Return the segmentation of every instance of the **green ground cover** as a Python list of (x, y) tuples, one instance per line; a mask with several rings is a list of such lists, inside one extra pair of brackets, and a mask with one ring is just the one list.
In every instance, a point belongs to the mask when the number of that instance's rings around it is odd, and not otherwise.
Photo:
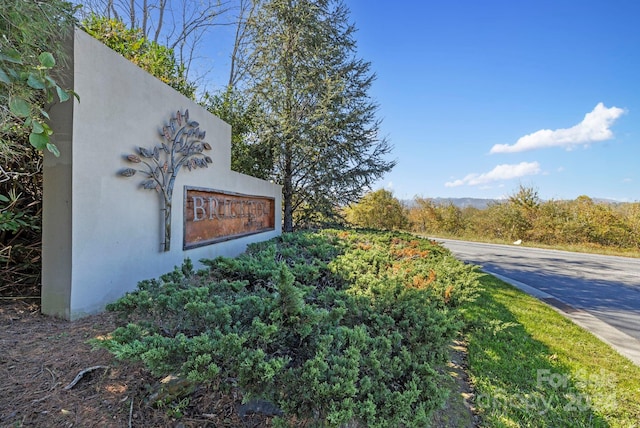
[[(241, 392), (248, 404), (269, 402), (277, 425), (286, 426), (304, 421), (307, 426), (363, 426), (370, 427), (427, 426), (435, 410), (442, 406), (449, 392), (444, 369), (451, 344), (463, 325), (461, 305), (472, 301), (478, 286), (478, 271), (454, 259), (447, 250), (434, 243), (408, 234), (366, 231), (328, 230), (285, 234), (279, 238), (251, 246), (245, 254), (235, 259), (221, 258), (205, 261), (207, 268), (195, 271), (189, 262), (156, 280), (142, 281), (137, 289), (108, 308), (122, 314), (123, 324), (108, 339), (98, 342), (123, 360), (143, 362), (157, 376), (173, 374), (201, 387)], [(188, 397), (173, 396), (159, 403), (178, 416)]]

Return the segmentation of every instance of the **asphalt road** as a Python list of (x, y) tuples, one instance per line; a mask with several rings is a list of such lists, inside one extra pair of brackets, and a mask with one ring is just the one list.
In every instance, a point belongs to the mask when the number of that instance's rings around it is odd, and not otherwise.
[(577, 253), (507, 245), (501, 245), (439, 239), (434, 239), (450, 249), (459, 260), (481, 266), (482, 270), (500, 277), (550, 304), (609, 343), (636, 363), (640, 365), (640, 259)]

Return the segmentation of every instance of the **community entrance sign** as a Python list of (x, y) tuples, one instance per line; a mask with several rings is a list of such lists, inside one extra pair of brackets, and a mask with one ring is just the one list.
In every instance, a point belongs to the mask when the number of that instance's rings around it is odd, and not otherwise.
[(197, 247), (275, 229), (275, 199), (269, 197), (253, 196), (213, 190), (209, 189), (186, 187), (184, 205), (184, 249)]
[(229, 125), (80, 30), (76, 30), (69, 43), (69, 59), (66, 72), (59, 80), (79, 94), (80, 100), (54, 105), (50, 112), (54, 141), (62, 154), (57, 158), (46, 152), (44, 162), (43, 218), (42, 312), (72, 320), (103, 310), (106, 304), (135, 289), (140, 280), (158, 277), (189, 258), (197, 265), (203, 259), (237, 255), (246, 249), (247, 244), (272, 238), (281, 233), (282, 186), (231, 171), (231, 129)]

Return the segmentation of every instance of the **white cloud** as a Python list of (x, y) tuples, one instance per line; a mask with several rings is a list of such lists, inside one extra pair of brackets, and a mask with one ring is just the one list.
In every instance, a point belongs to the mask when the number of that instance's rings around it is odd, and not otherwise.
[(496, 144), (491, 148), (490, 153), (512, 153), (557, 146), (570, 149), (577, 145), (608, 140), (614, 137), (610, 127), (626, 110), (616, 107), (607, 108), (600, 102), (591, 112), (586, 114), (582, 122), (570, 128), (563, 128), (555, 130), (543, 129), (519, 138), (516, 143), (512, 145), (506, 144)]
[(505, 180), (538, 174), (541, 170), (538, 162), (522, 162), (518, 164), (505, 164), (497, 165), (494, 169), (489, 172), (480, 174), (474, 173), (468, 175), (464, 178), (444, 183), (446, 187), (458, 187), (466, 184), (472, 186), (485, 184), (496, 181)]

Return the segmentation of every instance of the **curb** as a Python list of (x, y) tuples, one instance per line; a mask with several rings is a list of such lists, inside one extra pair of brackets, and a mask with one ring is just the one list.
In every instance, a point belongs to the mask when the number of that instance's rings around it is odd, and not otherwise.
[(602, 321), (586, 311), (575, 307), (547, 293), (521, 282), (485, 269), (484, 272), (493, 276), (501, 280), (546, 303), (559, 313), (570, 319), (576, 324), (588, 331), (601, 340), (609, 345), (620, 354), (628, 359), (636, 365), (640, 366), (640, 340), (637, 339), (621, 331)]

